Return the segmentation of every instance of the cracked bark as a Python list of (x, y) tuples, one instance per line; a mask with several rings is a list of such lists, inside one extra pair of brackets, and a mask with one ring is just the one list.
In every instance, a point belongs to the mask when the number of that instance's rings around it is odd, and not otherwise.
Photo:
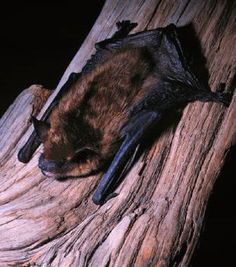
[[(43, 177), (37, 167), (37, 161), (41, 147), (35, 154), (31, 162), (25, 165), (17, 161), (16, 154), (31, 132), (30, 117), (33, 112), (37, 113), (48, 94), (37, 87), (32, 87), (22, 92), (0, 121), (0, 162), (1, 166), (0, 219), (0, 266), (175, 266), (187, 266), (190, 260), (199, 236), (207, 202), (217, 177), (224, 163), (226, 153), (236, 140), (235, 122), (236, 112), (236, 97), (234, 96), (230, 107), (226, 108), (219, 104), (205, 103), (190, 104), (185, 108), (180, 120), (176, 120), (167, 128), (161, 131), (151, 146), (141, 156), (117, 190), (119, 196), (110, 200), (101, 207), (95, 206), (90, 199), (101, 175), (59, 182)], [(128, 1), (108, 0), (89, 35), (65, 72), (56, 90), (48, 99), (41, 112), (43, 112), (72, 71), (79, 72), (93, 51), (94, 43), (110, 36), (115, 30), (115, 21), (126, 19), (140, 23), (135, 31), (166, 25), (171, 22), (181, 26), (192, 23), (207, 61), (210, 87), (214, 88), (220, 82), (225, 82), (228, 89), (235, 87), (235, 56), (236, 52), (235, 41), (235, 3), (228, 1), (180, 1), (136, 0)]]

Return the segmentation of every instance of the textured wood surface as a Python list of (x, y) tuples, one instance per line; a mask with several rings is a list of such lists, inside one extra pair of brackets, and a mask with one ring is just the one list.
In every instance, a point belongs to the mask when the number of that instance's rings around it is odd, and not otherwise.
[[(186, 107), (180, 120), (175, 121), (171, 126), (161, 132), (150, 149), (145, 151), (117, 190), (119, 195), (100, 207), (92, 203), (91, 196), (102, 174), (81, 179), (73, 179), (60, 182), (42, 176), (37, 166), (40, 147), (30, 162), (25, 165), (17, 161), (17, 152), (31, 132), (30, 116), (38, 110), (48, 94), (38, 88), (32, 87), (22, 92), (0, 121), (0, 165), (1, 169), (0, 210), (0, 266), (147, 266), (187, 266), (199, 236), (207, 202), (216, 179), (223, 165), (227, 151), (236, 141), (236, 96), (234, 96), (230, 107), (226, 108), (219, 104), (197, 102)], [(233, 1), (197, 1), (123, 0), (108, 0), (90, 33), (67, 69), (54, 93), (49, 98), (42, 111), (49, 105), (56, 93), (72, 71), (79, 72), (93, 51), (94, 43), (111, 36), (115, 29), (115, 22), (125, 19), (140, 23), (135, 31), (162, 26), (172, 23), (181, 26), (192, 23), (200, 42), (209, 72), (209, 82), (212, 89), (220, 82), (224, 82), (229, 90), (235, 86), (236, 46), (235, 10), (236, 6)]]

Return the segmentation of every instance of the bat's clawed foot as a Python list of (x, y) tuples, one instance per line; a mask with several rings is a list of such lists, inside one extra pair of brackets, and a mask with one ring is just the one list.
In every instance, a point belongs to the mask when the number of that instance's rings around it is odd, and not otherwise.
[(225, 83), (221, 83), (217, 86), (216, 91), (214, 94), (214, 97), (217, 102), (221, 102), (223, 104), (227, 107), (229, 107), (229, 106), (231, 102), (232, 96), (232, 92), (229, 92), (229, 90), (227, 90), (226, 85)]
[(120, 31), (125, 31), (129, 32), (139, 24), (130, 22), (130, 20), (122, 20), (124, 21), (120, 21), (116, 23), (117, 29)]
[(220, 91), (215, 93), (215, 98), (216, 98), (218, 102), (220, 102), (226, 106), (227, 107), (229, 107), (230, 103), (231, 103), (232, 95), (231, 93), (225, 92), (227, 93), (221, 92)]
[(232, 94), (231, 92), (223, 91), (222, 92), (222, 88), (221, 88), (215, 92), (207, 91), (201, 92), (200, 97), (198, 97), (198, 101), (199, 100), (203, 102), (213, 102), (222, 103), (224, 106), (229, 107), (232, 99)]
[[(128, 20), (124, 20), (116, 23), (117, 29), (117, 30), (110, 39), (104, 40), (95, 44), (96, 49), (108, 49), (109, 44), (111, 45), (110, 41), (108, 40), (116, 40), (121, 39), (127, 37), (127, 36), (131, 30), (132, 31), (138, 24), (137, 23), (133, 23)], [(114, 47), (114, 42), (113, 44), (113, 49)]]

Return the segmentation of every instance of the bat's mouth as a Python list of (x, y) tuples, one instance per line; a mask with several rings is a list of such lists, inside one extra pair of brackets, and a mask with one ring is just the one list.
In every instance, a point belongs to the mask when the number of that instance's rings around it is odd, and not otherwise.
[(47, 177), (52, 178), (57, 178), (58, 176), (58, 174), (46, 171), (42, 170), (41, 169), (42, 174)]

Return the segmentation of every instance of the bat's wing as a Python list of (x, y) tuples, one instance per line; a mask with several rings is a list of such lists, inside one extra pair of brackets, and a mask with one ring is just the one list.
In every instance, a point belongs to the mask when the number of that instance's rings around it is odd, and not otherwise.
[(106, 50), (119, 50), (125, 47), (148, 47), (152, 52), (155, 59), (155, 62), (160, 72), (163, 77), (169, 77), (177, 80), (181, 78), (181, 82), (185, 81), (189, 83), (193, 86), (200, 89), (204, 89), (202, 85), (196, 76), (196, 73), (193, 73), (185, 57), (185, 54), (183, 49), (177, 32), (178, 30), (174, 23), (162, 28), (157, 28), (153, 30), (144, 31), (129, 35), (121, 39), (114, 40), (112, 41), (109, 39), (99, 43), (102, 47), (105, 41)]
[[(118, 29), (110, 39), (105, 40), (100, 44), (96, 44), (97, 51), (96, 52), (86, 64), (80, 73), (71, 73), (67, 81), (60, 90), (58, 94), (45, 112), (41, 119), (43, 121), (47, 121), (53, 109), (58, 103), (64, 94), (69, 90), (73, 83), (74, 83), (83, 75), (90, 72), (99, 64), (105, 61), (116, 49), (107, 49), (107, 45), (112, 42), (116, 42), (117, 38), (123, 39), (133, 28), (137, 26), (137, 23), (132, 23), (128, 21), (117, 22), (117, 27)], [(25, 144), (18, 153), (18, 160), (26, 164), (31, 158), (33, 154), (39, 146), (41, 142), (38, 137), (34, 130)]]
[(159, 45), (158, 47), (152, 47), (155, 48), (153, 52), (158, 63), (158, 67), (161, 71), (161, 74), (164, 79), (168, 78), (170, 80), (174, 80), (183, 84), (183, 86), (190, 87), (197, 89), (204, 90), (206, 89), (201, 83), (197, 77), (196, 73), (194, 73), (188, 63), (183, 49), (177, 32), (177, 27), (173, 24), (171, 24), (166, 27), (162, 29), (162, 32)]
[(135, 149), (143, 139), (145, 135), (161, 118), (161, 114), (157, 112), (153, 111), (141, 111), (132, 118), (130, 119), (128, 124), (124, 127), (122, 131), (122, 135), (124, 136), (124, 140), (119, 150), (115, 156), (108, 170), (103, 177), (98, 186), (94, 194), (92, 199), (95, 204), (100, 205), (104, 203), (109, 195), (112, 185), (114, 185), (122, 169), (130, 158)]

